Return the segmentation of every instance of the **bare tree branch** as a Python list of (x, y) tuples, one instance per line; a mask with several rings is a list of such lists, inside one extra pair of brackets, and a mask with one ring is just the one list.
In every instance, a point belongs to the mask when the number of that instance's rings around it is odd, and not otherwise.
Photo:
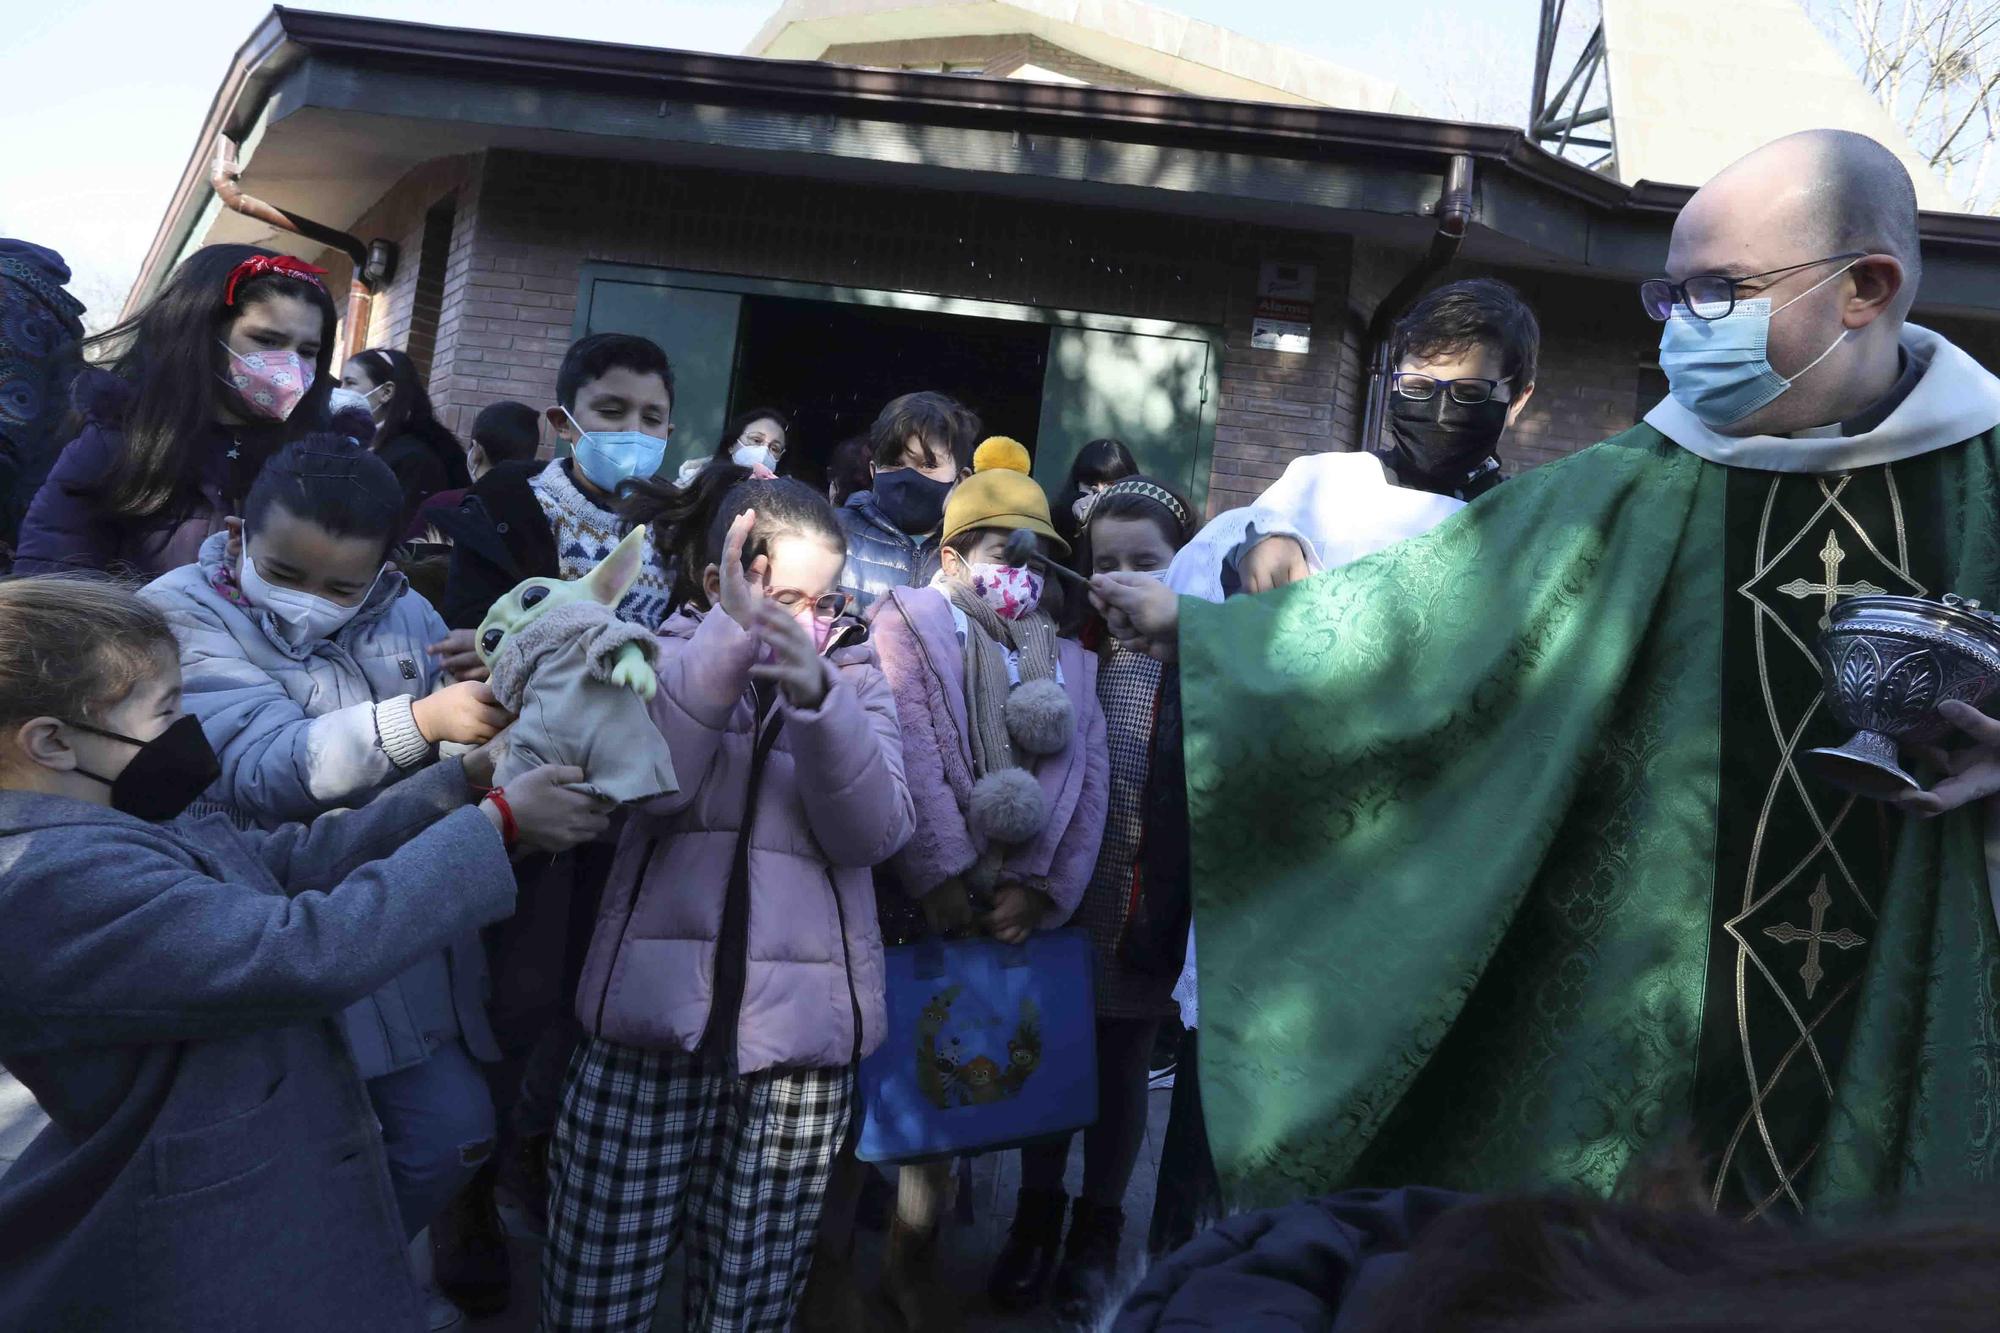
[(1808, 0), (1808, 11), (1852, 64), (1861, 82), (1901, 128), (1915, 153), (1932, 167), (1947, 187), (1962, 192), (1967, 209), (2000, 213), (2000, 186), (1989, 185), (1988, 168), (2000, 126), (2000, 0)]

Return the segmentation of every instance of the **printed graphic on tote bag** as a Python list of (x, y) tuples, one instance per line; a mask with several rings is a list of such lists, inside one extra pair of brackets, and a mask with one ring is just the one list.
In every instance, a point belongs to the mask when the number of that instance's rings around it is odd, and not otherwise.
[(917, 1021), (917, 1085), (927, 1100), (942, 1110), (988, 1104), (1017, 1095), (1039, 1065), (1042, 1049), (1038, 1008), (1031, 997), (1022, 999), (1018, 1021), (1006, 1038), (1004, 1053), (996, 1045), (1007, 1021), (995, 1011), (961, 1012), (954, 1023), (953, 1009), (964, 988), (959, 984), (940, 989), (924, 1006)]

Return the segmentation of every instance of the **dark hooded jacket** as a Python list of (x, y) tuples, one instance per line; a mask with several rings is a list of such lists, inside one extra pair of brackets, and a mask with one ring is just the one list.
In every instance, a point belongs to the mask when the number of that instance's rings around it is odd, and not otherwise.
[(14, 571), (18, 575), (89, 569), (149, 578), (194, 561), (204, 540), (222, 528), (225, 517), (239, 516), (251, 482), (284, 437), (284, 423), (209, 424), (191, 447), (185, 494), (164, 513), (137, 520), (107, 513), (97, 489), (110, 476), (125, 446), (123, 424), (134, 394), (128, 382), (107, 371), (88, 368), (78, 375), (73, 392), (74, 406), (84, 422), (81, 432), (65, 446), (22, 520)]

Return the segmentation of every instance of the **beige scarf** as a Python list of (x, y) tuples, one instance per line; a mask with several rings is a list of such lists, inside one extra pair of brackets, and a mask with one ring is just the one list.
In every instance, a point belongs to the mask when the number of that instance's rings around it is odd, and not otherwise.
[(1057, 635), (1053, 619), (1039, 609), (1016, 621), (1004, 621), (968, 587), (950, 582), (947, 591), (951, 600), (968, 618), (964, 649), (967, 712), (975, 776), (1021, 766), (1016, 757), (1004, 714), (1011, 686), (1005, 651), (1011, 648), (1017, 655), (1020, 682), (1056, 679)]

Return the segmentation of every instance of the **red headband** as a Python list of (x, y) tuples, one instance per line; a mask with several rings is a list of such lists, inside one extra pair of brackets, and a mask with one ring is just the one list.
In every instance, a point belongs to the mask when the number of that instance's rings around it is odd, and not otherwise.
[(325, 290), (322, 280), (327, 271), (294, 257), (280, 254), (275, 256), (255, 255), (243, 261), (231, 271), (225, 286), (225, 307), (234, 307), (238, 282), (267, 273), (275, 273), (307, 281)]

